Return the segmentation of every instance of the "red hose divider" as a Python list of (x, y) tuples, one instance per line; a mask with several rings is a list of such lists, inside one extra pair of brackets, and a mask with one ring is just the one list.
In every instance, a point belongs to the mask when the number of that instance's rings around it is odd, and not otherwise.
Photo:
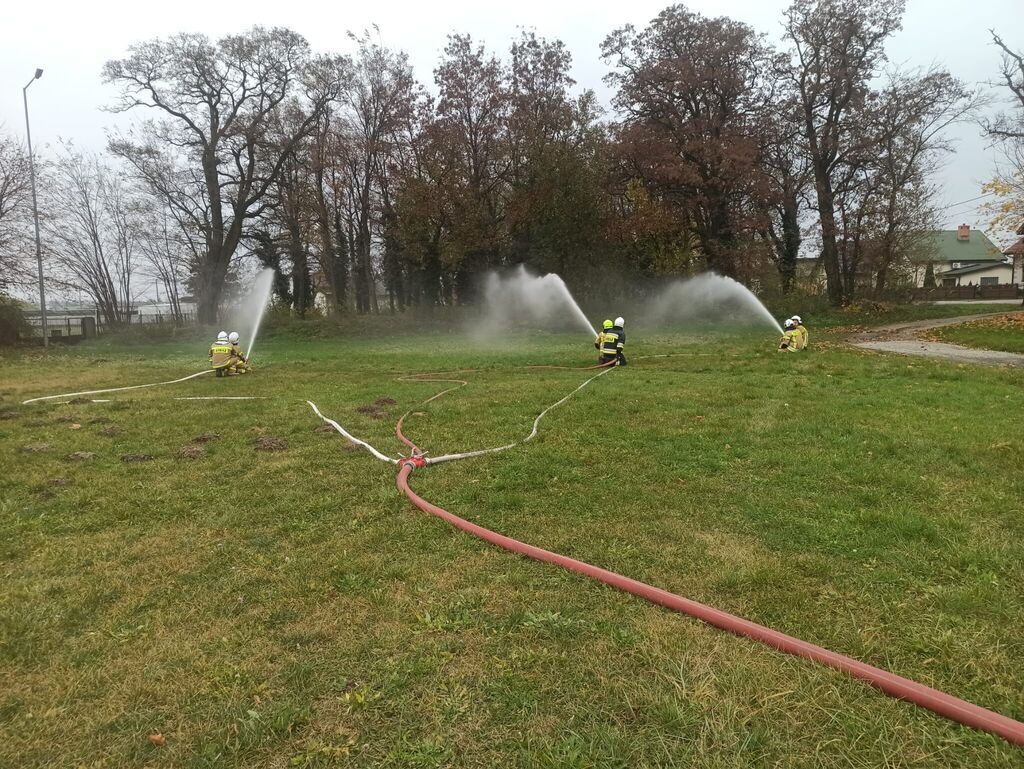
[(573, 571), (672, 610), (694, 617), (721, 629), (758, 641), (783, 652), (814, 661), (861, 679), (892, 696), (918, 705), (966, 726), (993, 733), (1016, 745), (1024, 745), (1024, 723), (1015, 720), (881, 669), (714, 608), (607, 570), (502, 535), (465, 520), (419, 497), (409, 486), (408, 479), (414, 468), (422, 464), (412, 459), (400, 462), (396, 485), (416, 507), (440, 518), (466, 532), (512, 552)]

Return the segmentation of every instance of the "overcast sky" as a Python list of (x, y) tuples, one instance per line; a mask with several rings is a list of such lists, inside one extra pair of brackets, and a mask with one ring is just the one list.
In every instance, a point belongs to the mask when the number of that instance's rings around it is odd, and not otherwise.
[[(74, 140), (80, 147), (101, 150), (105, 145), (104, 128), (124, 119), (99, 109), (112, 101), (112, 92), (99, 81), (103, 62), (123, 56), (131, 43), (184, 31), (197, 31), (215, 37), (257, 24), (287, 26), (306, 36), (315, 50), (345, 52), (352, 48), (345, 31), (361, 31), (377, 24), (384, 44), (408, 52), (418, 79), (429, 84), (448, 32), (467, 32), (493, 49), (505, 50), (520, 27), (533, 28), (539, 36), (562, 39), (574, 56), (574, 75), (580, 88), (593, 88), (606, 105), (611, 95), (601, 80), (608, 69), (600, 59), (599, 44), (610, 31), (625, 24), (644, 25), (669, 3), (644, 0), (557, 2), (553, 0), (394, 2), (328, 2), (247, 0), (174, 0), (170, 2), (87, 2), (63, 0), (41, 3), (6, 0), (0, 13), (0, 122), (9, 130), (23, 136), (24, 124), (21, 90), (37, 66), (45, 69), (44, 77), (28, 90), (35, 145), (51, 144), (61, 137)], [(891, 61), (914, 67), (940, 64), (971, 85), (991, 82), (997, 74), (999, 57), (986, 30), (995, 27), (1012, 47), (1024, 48), (1022, 0), (909, 0), (903, 30), (889, 44)], [(943, 206), (979, 196), (981, 182), (990, 177), (995, 157), (973, 124), (956, 128), (957, 154), (947, 159), (941, 178)], [(688, 6), (707, 15), (725, 15), (747, 22), (776, 42), (781, 34), (781, 15), (789, 0), (693, 0)], [(943, 214), (944, 226), (952, 227), (962, 222), (984, 227), (985, 222), (976, 202), (947, 209)]]

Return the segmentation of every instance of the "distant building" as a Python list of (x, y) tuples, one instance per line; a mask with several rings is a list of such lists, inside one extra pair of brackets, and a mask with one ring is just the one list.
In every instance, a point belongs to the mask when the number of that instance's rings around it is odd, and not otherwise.
[(962, 224), (955, 230), (944, 230), (927, 233), (918, 255), (912, 259), (914, 280), (914, 286), (923, 287), (930, 268), (934, 278), (934, 285), (948, 287), (975, 285), (1007, 285), (1015, 283), (1014, 260), (1006, 258), (981, 230), (973, 230), (968, 224)]
[[(1015, 284), (1024, 283), (1024, 237), (1020, 239), (1003, 251), (1003, 255), (1010, 258), (1012, 274), (1011, 282)], [(1024, 236), (1024, 224), (1023, 222), (1020, 227), (1015, 231), (1017, 235)]]

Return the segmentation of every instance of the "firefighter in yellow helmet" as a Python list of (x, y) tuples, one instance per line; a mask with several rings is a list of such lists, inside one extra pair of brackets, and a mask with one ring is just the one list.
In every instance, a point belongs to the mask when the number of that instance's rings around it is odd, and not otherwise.
[(228, 341), (232, 348), (232, 355), (235, 361), (230, 369), (233, 373), (244, 374), (249, 370), (248, 360), (243, 353), (239, 344), (239, 333), (232, 331), (228, 336)]
[(606, 364), (616, 360), (616, 365), (626, 365), (623, 349), (625, 343), (624, 320), (620, 317), (615, 320), (611, 328), (606, 328), (602, 335), (602, 341), (600, 349), (601, 356), (600, 363)]
[(211, 366), (215, 371), (217, 377), (227, 376), (230, 368), (236, 361), (233, 352), (233, 348), (229, 341), (227, 332), (222, 331), (218, 333), (216, 340), (211, 346), (209, 350), (209, 359)]
[(605, 362), (603, 358), (602, 350), (605, 333), (611, 330), (613, 326), (611, 319), (606, 319), (602, 325), (602, 331), (598, 333), (597, 337), (594, 344), (599, 353), (599, 357), (598, 362), (601, 363)]

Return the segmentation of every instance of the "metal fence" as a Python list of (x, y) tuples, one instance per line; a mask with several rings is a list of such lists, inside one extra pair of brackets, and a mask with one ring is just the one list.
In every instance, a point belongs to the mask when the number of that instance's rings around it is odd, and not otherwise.
[[(65, 341), (76, 342), (114, 330), (110, 325), (104, 323), (100, 314), (90, 308), (77, 308), (70, 310), (48, 311), (45, 332), (51, 341)], [(193, 312), (182, 312), (180, 319), (169, 313), (157, 312), (142, 312), (134, 311), (125, 326), (144, 326), (153, 325), (176, 326), (194, 325), (197, 315)], [(41, 314), (36, 310), (23, 313), (31, 329), (26, 338), (41, 340), (44, 334)]]

